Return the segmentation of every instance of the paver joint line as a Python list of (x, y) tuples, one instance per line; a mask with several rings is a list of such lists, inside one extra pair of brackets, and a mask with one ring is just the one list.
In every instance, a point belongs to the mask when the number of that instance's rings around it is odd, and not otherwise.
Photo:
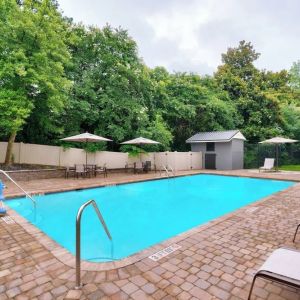
[[(188, 234), (184, 234), (175, 242), (182, 247), (157, 262), (141, 256), (138, 261), (131, 261), (130, 265), (110, 270), (83, 271), (82, 278), (85, 284), (81, 291), (75, 291), (75, 270), (57, 258), (54, 254), (61, 256), (63, 261), (68, 257), (68, 253), (49, 241), (45, 235), (34, 227), (13, 214), (16, 223), (12, 224), (0, 223), (0, 299), (137, 299), (242, 299), (246, 299), (254, 272), (274, 249), (284, 245), (290, 247), (300, 248), (300, 240), (293, 244), (292, 239), (295, 228), (299, 221), (300, 209), (299, 203), (300, 197), (300, 183), (290, 188), (247, 207), (225, 217), (215, 220), (208, 225), (191, 230)], [(300, 294), (299, 290), (268, 282), (259, 279), (253, 293), (253, 299), (279, 300), (284, 299), (300, 299)], [(247, 176), (246, 171), (226, 171), (220, 174)], [(165, 242), (161, 248), (155, 247), (153, 253), (171, 245)], [(36, 182), (27, 182), (37, 191)], [(268, 179), (278, 175), (262, 174)], [(58, 180), (53, 182), (58, 186), (63, 182)], [(291, 181), (291, 174), (285, 178)], [(251, 172), (249, 176), (253, 177), (256, 174)]]

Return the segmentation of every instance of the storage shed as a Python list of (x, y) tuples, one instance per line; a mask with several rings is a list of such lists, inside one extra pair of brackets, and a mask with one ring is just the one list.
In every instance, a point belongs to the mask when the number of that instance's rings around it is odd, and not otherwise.
[(243, 135), (239, 130), (230, 130), (228, 131), (200, 132), (191, 137), (185, 142), (191, 144), (191, 150), (196, 152), (201, 151), (203, 160), (203, 165), (205, 169), (230, 170), (239, 169), (243, 169), (244, 161), (244, 142), (246, 139)]

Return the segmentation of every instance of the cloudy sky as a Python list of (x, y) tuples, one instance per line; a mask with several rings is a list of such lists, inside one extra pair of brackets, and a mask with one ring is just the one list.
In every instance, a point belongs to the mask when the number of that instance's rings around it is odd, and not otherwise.
[(140, 55), (148, 66), (152, 67), (160, 65), (165, 67), (170, 71), (182, 71), (195, 72), (201, 74), (212, 74), (221, 61), (221, 53), (225, 52), (228, 47), (237, 45), (240, 40), (251, 41), (261, 56), (255, 65), (259, 67), (276, 71), (284, 68), (288, 70), (293, 62), (300, 59), (300, 0), (190, 0), (186, 1), (182, 0), (58, 0), (59, 4), (65, 15), (71, 17), (77, 22), (82, 22), (87, 25), (95, 25), (102, 27), (107, 23), (115, 27), (121, 27), (128, 30), (129, 34), (138, 44)]

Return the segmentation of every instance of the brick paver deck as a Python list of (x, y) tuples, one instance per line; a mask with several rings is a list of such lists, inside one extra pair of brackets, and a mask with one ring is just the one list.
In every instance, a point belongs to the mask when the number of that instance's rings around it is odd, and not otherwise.
[[(300, 249), (300, 233), (297, 243), (293, 245), (292, 240), (294, 231), (300, 219), (300, 182), (292, 187), (251, 205), (243, 208), (222, 218), (219, 222), (214, 222), (202, 230), (201, 226), (186, 238), (178, 242), (181, 248), (168, 256), (156, 262), (146, 258), (125, 267), (108, 271), (83, 271), (82, 278), (85, 285), (80, 291), (74, 290), (75, 270), (57, 259), (39, 240), (39, 238), (30, 234), (18, 223), (10, 224), (0, 221), (0, 299), (140, 299), (247, 299), (248, 292), (253, 273), (273, 250), (284, 245)], [(300, 299), (300, 294), (298, 290), (271, 283), (263, 280), (258, 280), (254, 293), (253, 299), (266, 299), (270, 300), (289, 299)], [(65, 180), (48, 180), (41, 186), (41, 181), (22, 183), (27, 189), (38, 191), (54, 190), (63, 182), (65, 188), (74, 183), (70, 180), (68, 184)], [(281, 178), (300, 180), (300, 176), (296, 174), (287, 178), (281, 173)], [(228, 174), (247, 176), (247, 171), (234, 172)], [(121, 182), (126, 179), (116, 176), (111, 182)], [(85, 185), (97, 185), (93, 180), (87, 179)], [(15, 194), (15, 190), (9, 185), (8, 193)], [(271, 177), (279, 175), (264, 174), (259, 176)], [(81, 184), (81, 180), (76, 183)]]

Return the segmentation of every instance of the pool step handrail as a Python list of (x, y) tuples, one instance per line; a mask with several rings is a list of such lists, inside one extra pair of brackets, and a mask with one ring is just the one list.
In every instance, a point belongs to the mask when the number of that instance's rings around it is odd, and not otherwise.
[(166, 171), (165, 172), (168, 178), (170, 178), (170, 170), (173, 176), (174, 177), (175, 177), (175, 173), (172, 167), (170, 166), (168, 166), (162, 165), (162, 169), (160, 169), (160, 177), (162, 173), (162, 171)]
[(3, 170), (0, 170), (0, 174), (1, 173), (6, 176), (9, 180), (17, 186), (26, 196), (27, 197), (31, 200), (34, 206), (35, 209), (36, 207), (36, 202), (34, 198), (27, 192), (14, 180)]
[(76, 220), (76, 284), (75, 289), (80, 289), (82, 288), (81, 279), (81, 231), (81, 217), (83, 212), (85, 208), (91, 204), (96, 212), (97, 215), (109, 239), (112, 240), (112, 238), (107, 226), (101, 213), (95, 201), (93, 200), (89, 200), (80, 207), (77, 213)]
[(174, 169), (173, 170), (172, 166), (167, 166), (168, 171), (171, 171), (174, 178), (175, 175), (176, 176)]
[(162, 176), (162, 171), (165, 171), (166, 174), (169, 179), (170, 175), (169, 172), (165, 165), (162, 165), (160, 169), (160, 176)]

